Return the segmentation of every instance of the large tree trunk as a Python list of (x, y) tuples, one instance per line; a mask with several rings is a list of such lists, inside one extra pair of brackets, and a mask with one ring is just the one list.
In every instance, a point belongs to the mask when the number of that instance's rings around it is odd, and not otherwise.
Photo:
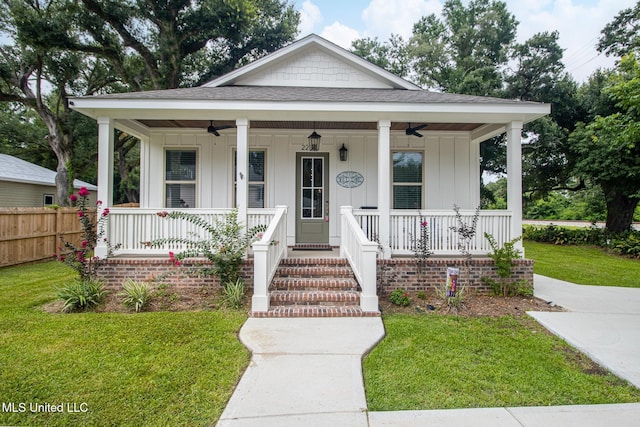
[(607, 210), (606, 227), (610, 232), (619, 233), (629, 230), (632, 224), (634, 212), (639, 200), (637, 197), (631, 197), (620, 193), (614, 190), (610, 191), (604, 188), (605, 192)]

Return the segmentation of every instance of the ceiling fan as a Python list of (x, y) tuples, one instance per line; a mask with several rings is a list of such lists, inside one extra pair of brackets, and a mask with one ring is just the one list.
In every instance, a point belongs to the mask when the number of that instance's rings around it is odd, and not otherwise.
[(214, 120), (210, 120), (210, 124), (207, 129), (207, 132), (212, 134), (216, 136), (220, 136), (219, 130), (228, 129), (228, 128), (232, 128), (235, 126), (230, 125), (218, 126), (214, 126), (213, 121)]
[(423, 137), (424, 136), (417, 131), (420, 130), (428, 126), (428, 124), (424, 124), (413, 127), (411, 127), (411, 123), (409, 123), (409, 127), (405, 130), (406, 135), (411, 136)]

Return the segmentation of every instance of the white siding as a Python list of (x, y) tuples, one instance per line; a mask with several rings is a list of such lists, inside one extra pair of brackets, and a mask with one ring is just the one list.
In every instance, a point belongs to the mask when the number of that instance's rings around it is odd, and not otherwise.
[(391, 88), (391, 86), (356, 67), (343, 59), (339, 59), (317, 47), (310, 47), (298, 53), (268, 67), (255, 72), (237, 81), (235, 85), (260, 86), (295, 86), (318, 87), (369, 88)]
[[(424, 152), (424, 197), (426, 209), (451, 209), (454, 203), (466, 209), (476, 208), (479, 198), (478, 148), (470, 143), (468, 135), (463, 133), (426, 133), (424, 138), (408, 137), (401, 133), (393, 132), (391, 142), (392, 150), (418, 150)], [(174, 132), (168, 133), (158, 133), (151, 136), (148, 150), (141, 150), (149, 156), (148, 181), (151, 187), (148, 196), (141, 199), (149, 201), (149, 208), (164, 208), (164, 150), (168, 148), (197, 149), (197, 208), (222, 208), (231, 206), (233, 198), (233, 182), (232, 178), (233, 154), (236, 144), (236, 134), (229, 130), (218, 138), (202, 132), (186, 131), (179, 133)], [(357, 209), (363, 206), (377, 206), (377, 131), (340, 131), (318, 130), (322, 137), (320, 152), (329, 152), (329, 166), (330, 236), (332, 244), (339, 244), (339, 206), (350, 205)], [(266, 171), (265, 206), (287, 205), (290, 209), (288, 217), (289, 243), (294, 243), (296, 185), (295, 180), (296, 156), (311, 130), (298, 131), (280, 130), (276, 131), (258, 130), (249, 128), (249, 150), (260, 149), (266, 150)], [(340, 187), (336, 182), (337, 175), (344, 171), (354, 171), (363, 175), (364, 181), (361, 186), (352, 189)], [(348, 150), (348, 159), (345, 163), (339, 160), (339, 149), (344, 143)]]

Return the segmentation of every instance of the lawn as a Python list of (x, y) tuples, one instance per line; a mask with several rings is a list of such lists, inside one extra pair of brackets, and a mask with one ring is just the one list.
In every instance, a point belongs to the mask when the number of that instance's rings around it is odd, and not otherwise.
[(640, 261), (609, 254), (603, 250), (595, 247), (568, 245), (564, 246), (528, 241), (524, 241), (525, 257), (535, 260), (534, 273), (579, 284), (590, 285), (633, 287), (640, 287)]
[(416, 410), (458, 408), (616, 403), (640, 401), (640, 391), (609, 373), (604, 372), (583, 355), (575, 351), (558, 338), (548, 333), (532, 319), (527, 317), (467, 318), (452, 316), (395, 314), (383, 317), (387, 336), (365, 359), (363, 366), (368, 407), (370, 411)]
[[(247, 315), (241, 311), (163, 312), (132, 314), (87, 313), (71, 314), (50, 314), (41, 310), (40, 305), (55, 298), (54, 287), (74, 277), (73, 271), (58, 262), (0, 269), (0, 395), (4, 404), (15, 403), (15, 411), (20, 411), (20, 403), (25, 404), (25, 412), (0, 412), (0, 425), (190, 425), (215, 425), (249, 360), (250, 355), (237, 339), (237, 334)], [(68, 413), (31, 413), (29, 404), (63, 404), (86, 412)]]

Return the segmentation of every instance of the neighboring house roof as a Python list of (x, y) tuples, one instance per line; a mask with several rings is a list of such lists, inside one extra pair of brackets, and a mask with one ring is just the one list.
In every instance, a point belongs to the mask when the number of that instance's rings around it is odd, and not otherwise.
[[(0, 154), (0, 181), (5, 181), (26, 183), (49, 186), (56, 186), (55, 182), (56, 172), (12, 156), (5, 154)], [(78, 188), (85, 187), (89, 190), (96, 191), (98, 186), (76, 179), (74, 182), (74, 188)]]

